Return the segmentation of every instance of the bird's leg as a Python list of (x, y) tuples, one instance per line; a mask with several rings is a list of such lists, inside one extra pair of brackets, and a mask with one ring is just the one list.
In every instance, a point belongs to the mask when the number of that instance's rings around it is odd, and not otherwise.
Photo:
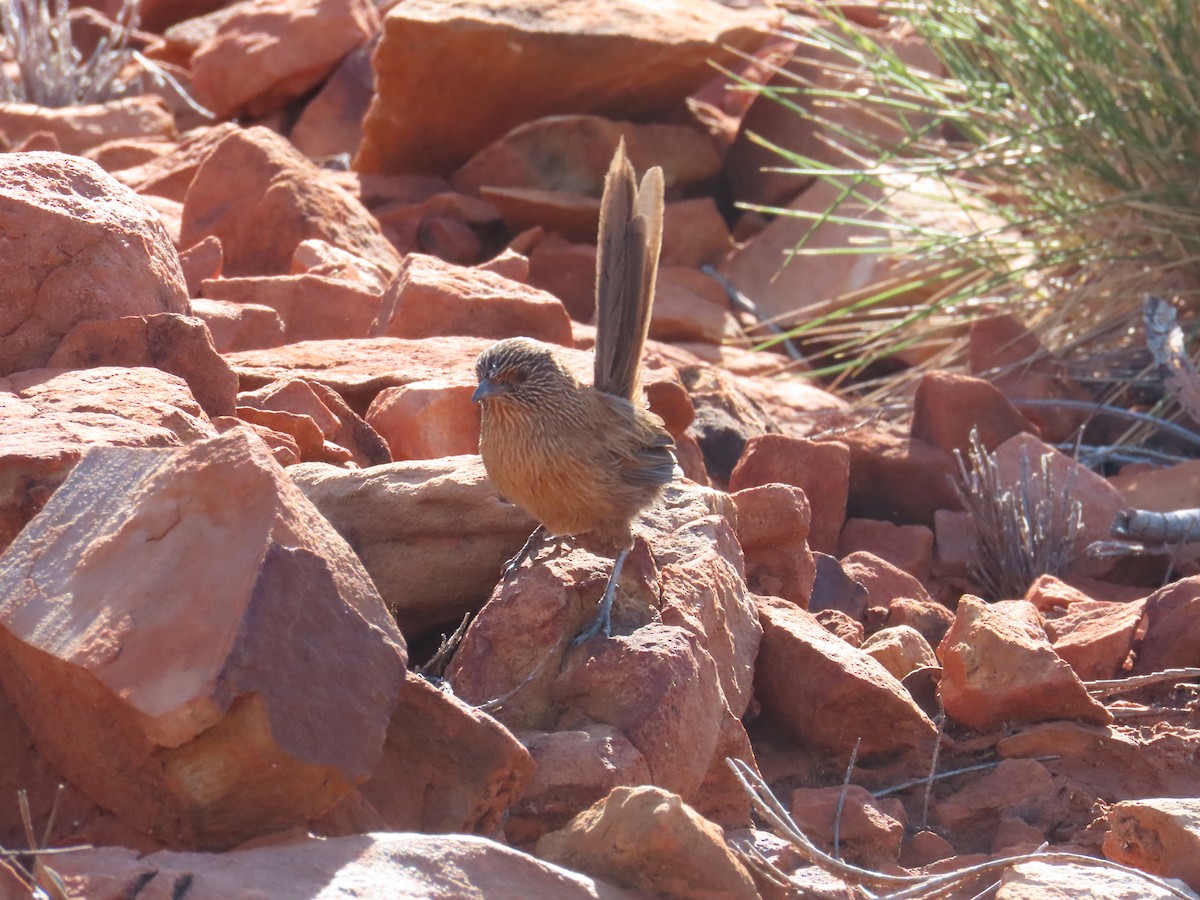
[(506, 581), (511, 577), (526, 559), (536, 560), (537, 555), (543, 547), (546, 533), (544, 526), (539, 525), (529, 536), (519, 551), (505, 563), (502, 569), (502, 579)]
[(578, 646), (602, 631), (606, 637), (611, 635), (611, 611), (620, 574), (624, 563), (629, 553), (629, 548), (621, 548), (617, 554), (604, 593), (601, 598), (597, 615), (573, 640), (572, 646)]

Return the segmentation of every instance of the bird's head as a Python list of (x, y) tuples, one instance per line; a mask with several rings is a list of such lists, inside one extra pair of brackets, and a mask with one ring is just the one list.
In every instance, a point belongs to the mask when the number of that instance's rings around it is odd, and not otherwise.
[(500, 341), (490, 347), (479, 356), (476, 365), (478, 385), (472, 396), (474, 402), (494, 401), (503, 404), (534, 405), (542, 398), (575, 383), (575, 379), (556, 356), (551, 346), (529, 338), (517, 337)]

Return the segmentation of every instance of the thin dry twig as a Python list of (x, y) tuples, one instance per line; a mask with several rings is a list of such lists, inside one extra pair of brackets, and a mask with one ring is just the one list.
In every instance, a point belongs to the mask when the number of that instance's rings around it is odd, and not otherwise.
[(1200, 678), (1200, 668), (1175, 668), (1121, 679), (1086, 681), (1085, 686), (1092, 697), (1105, 698), (1157, 683), (1195, 678)]
[(837, 801), (833, 826), (834, 846), (834, 856), (840, 858), (840, 829), (845, 800), (848, 792), (854, 767), (856, 763), (861, 743), (861, 736), (856, 741), (849, 760)]
[(442, 635), (438, 649), (425, 664), (417, 670), (417, 674), (427, 678), (441, 678), (451, 658), (464, 637), (473, 614), (468, 612), (450, 636)]
[(1200, 376), (1186, 354), (1183, 332), (1177, 322), (1176, 312), (1172, 304), (1158, 296), (1146, 295), (1143, 308), (1145, 337), (1146, 343), (1161, 371), (1164, 385), (1188, 415), (1195, 419), (1200, 419)]

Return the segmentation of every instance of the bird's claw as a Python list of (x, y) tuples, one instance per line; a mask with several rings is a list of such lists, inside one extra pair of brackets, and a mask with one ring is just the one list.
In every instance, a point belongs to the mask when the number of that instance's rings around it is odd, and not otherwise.
[(571, 647), (577, 647), (586, 642), (602, 631), (606, 638), (611, 636), (611, 616), (608, 608), (602, 608), (598, 615), (572, 640)]
[(502, 580), (506, 581), (513, 576), (526, 559), (535, 559), (543, 546), (545, 535), (545, 528), (539, 525), (529, 536), (519, 551), (504, 564), (501, 570)]

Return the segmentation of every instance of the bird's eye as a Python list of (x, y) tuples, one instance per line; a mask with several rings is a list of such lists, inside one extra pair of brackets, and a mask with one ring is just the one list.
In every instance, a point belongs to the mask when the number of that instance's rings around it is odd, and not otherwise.
[(527, 380), (530, 373), (528, 368), (524, 366), (516, 368), (515, 375), (515, 380), (518, 382), (523, 382)]

